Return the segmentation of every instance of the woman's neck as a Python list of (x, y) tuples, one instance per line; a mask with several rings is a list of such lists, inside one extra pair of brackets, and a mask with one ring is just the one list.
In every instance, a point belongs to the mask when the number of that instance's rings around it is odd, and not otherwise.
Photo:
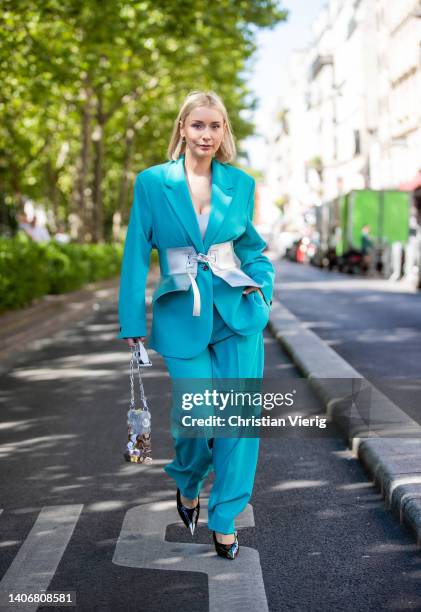
[(200, 159), (196, 158), (190, 154), (189, 154), (188, 149), (185, 154), (184, 163), (186, 169), (189, 174), (193, 174), (197, 176), (202, 176), (209, 177), (211, 174), (211, 162), (213, 161), (208, 158)]

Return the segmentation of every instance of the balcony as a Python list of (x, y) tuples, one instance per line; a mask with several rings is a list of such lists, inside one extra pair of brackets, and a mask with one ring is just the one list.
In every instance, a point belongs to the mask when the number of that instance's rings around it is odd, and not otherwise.
[(328, 65), (333, 65), (333, 58), (331, 54), (326, 55), (318, 55), (311, 65), (310, 70), (310, 80), (314, 80), (322, 69), (324, 67)]

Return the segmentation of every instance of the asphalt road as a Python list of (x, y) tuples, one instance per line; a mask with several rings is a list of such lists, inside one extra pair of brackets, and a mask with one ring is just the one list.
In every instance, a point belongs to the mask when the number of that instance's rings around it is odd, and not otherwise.
[[(47, 583), (48, 591), (76, 591), (78, 610), (171, 612), (176, 609), (204, 612), (209, 609), (208, 576), (202, 571), (180, 571), (183, 553), (166, 559), (168, 570), (118, 566), (113, 559), (127, 511), (150, 504), (173, 503), (172, 520), (166, 525), (165, 538), (167, 542), (192, 543), (192, 539), (176, 515), (174, 483), (161, 469), (173, 456), (168, 417), (170, 384), (162, 358), (151, 350), (153, 367), (144, 372), (145, 389), (153, 417), (153, 466), (139, 466), (125, 463), (122, 457), (129, 392), (127, 369), (129, 352), (123, 341), (115, 340), (117, 322), (115, 305), (104, 305), (85, 320), (62, 331), (1, 377), (0, 448), (1, 458), (0, 509), (0, 588), (14, 575), (19, 587), (31, 576), (35, 585)], [(384, 502), (338, 435), (308, 437), (298, 431), (289, 437), (262, 439), (252, 500), (255, 526), (240, 528), (240, 544), (258, 551), (269, 611), (334, 611), (421, 610), (420, 557), (411, 535), (384, 509)], [(292, 378), (300, 376), (267, 331), (265, 377)], [(205, 524), (200, 524), (194, 542), (211, 545), (211, 535)], [(237, 564), (216, 557), (225, 578)], [(307, 404), (309, 413), (323, 412), (315, 396), (309, 395)], [(202, 492), (206, 496), (212, 483), (213, 473)], [(51, 579), (41, 570), (50, 563)], [(221, 588), (229, 589), (229, 580), (221, 580)], [(139, 539), (139, 559), (143, 556)], [(290, 302), (295, 300), (290, 288)]]

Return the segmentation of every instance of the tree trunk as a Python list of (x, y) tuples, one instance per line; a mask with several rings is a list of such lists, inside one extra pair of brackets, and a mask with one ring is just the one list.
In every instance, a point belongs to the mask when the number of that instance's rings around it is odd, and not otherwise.
[(76, 175), (75, 188), (73, 198), (72, 212), (80, 219), (82, 227), (79, 241), (83, 242), (86, 238), (86, 234), (89, 230), (90, 220), (90, 210), (86, 195), (87, 176), (88, 176), (91, 147), (91, 128), (92, 106), (92, 92), (89, 81), (89, 77), (85, 76), (83, 80), (84, 85), (81, 92), (84, 102), (82, 107), (81, 124), (81, 142), (80, 155), (76, 165)]
[(92, 233), (93, 241), (97, 243), (103, 241), (104, 230), (103, 225), (103, 210), (102, 187), (103, 162), (104, 158), (104, 135), (105, 117), (103, 111), (102, 89), (97, 91), (97, 103), (96, 116), (97, 124), (93, 136), (94, 161), (93, 172), (92, 195), (93, 210), (92, 221)]
[(128, 201), (129, 180), (128, 180), (130, 164), (131, 162), (133, 150), (134, 138), (135, 133), (133, 127), (128, 127), (125, 136), (125, 146), (123, 164), (117, 206), (117, 210), (121, 212), (122, 216), (122, 224), (127, 223), (129, 214)]

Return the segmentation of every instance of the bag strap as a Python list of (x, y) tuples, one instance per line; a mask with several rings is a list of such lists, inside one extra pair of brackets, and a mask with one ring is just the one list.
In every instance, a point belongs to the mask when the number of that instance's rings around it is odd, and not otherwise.
[(131, 347), (130, 373), (131, 398), (130, 401), (130, 408), (134, 410), (135, 408), (134, 378), (134, 360), (136, 359), (138, 378), (139, 390), (141, 401), (143, 406), (142, 410), (149, 411), (143, 385), (143, 383), (140, 371), (140, 365), (139, 358), (137, 358), (138, 352), (136, 347)]

